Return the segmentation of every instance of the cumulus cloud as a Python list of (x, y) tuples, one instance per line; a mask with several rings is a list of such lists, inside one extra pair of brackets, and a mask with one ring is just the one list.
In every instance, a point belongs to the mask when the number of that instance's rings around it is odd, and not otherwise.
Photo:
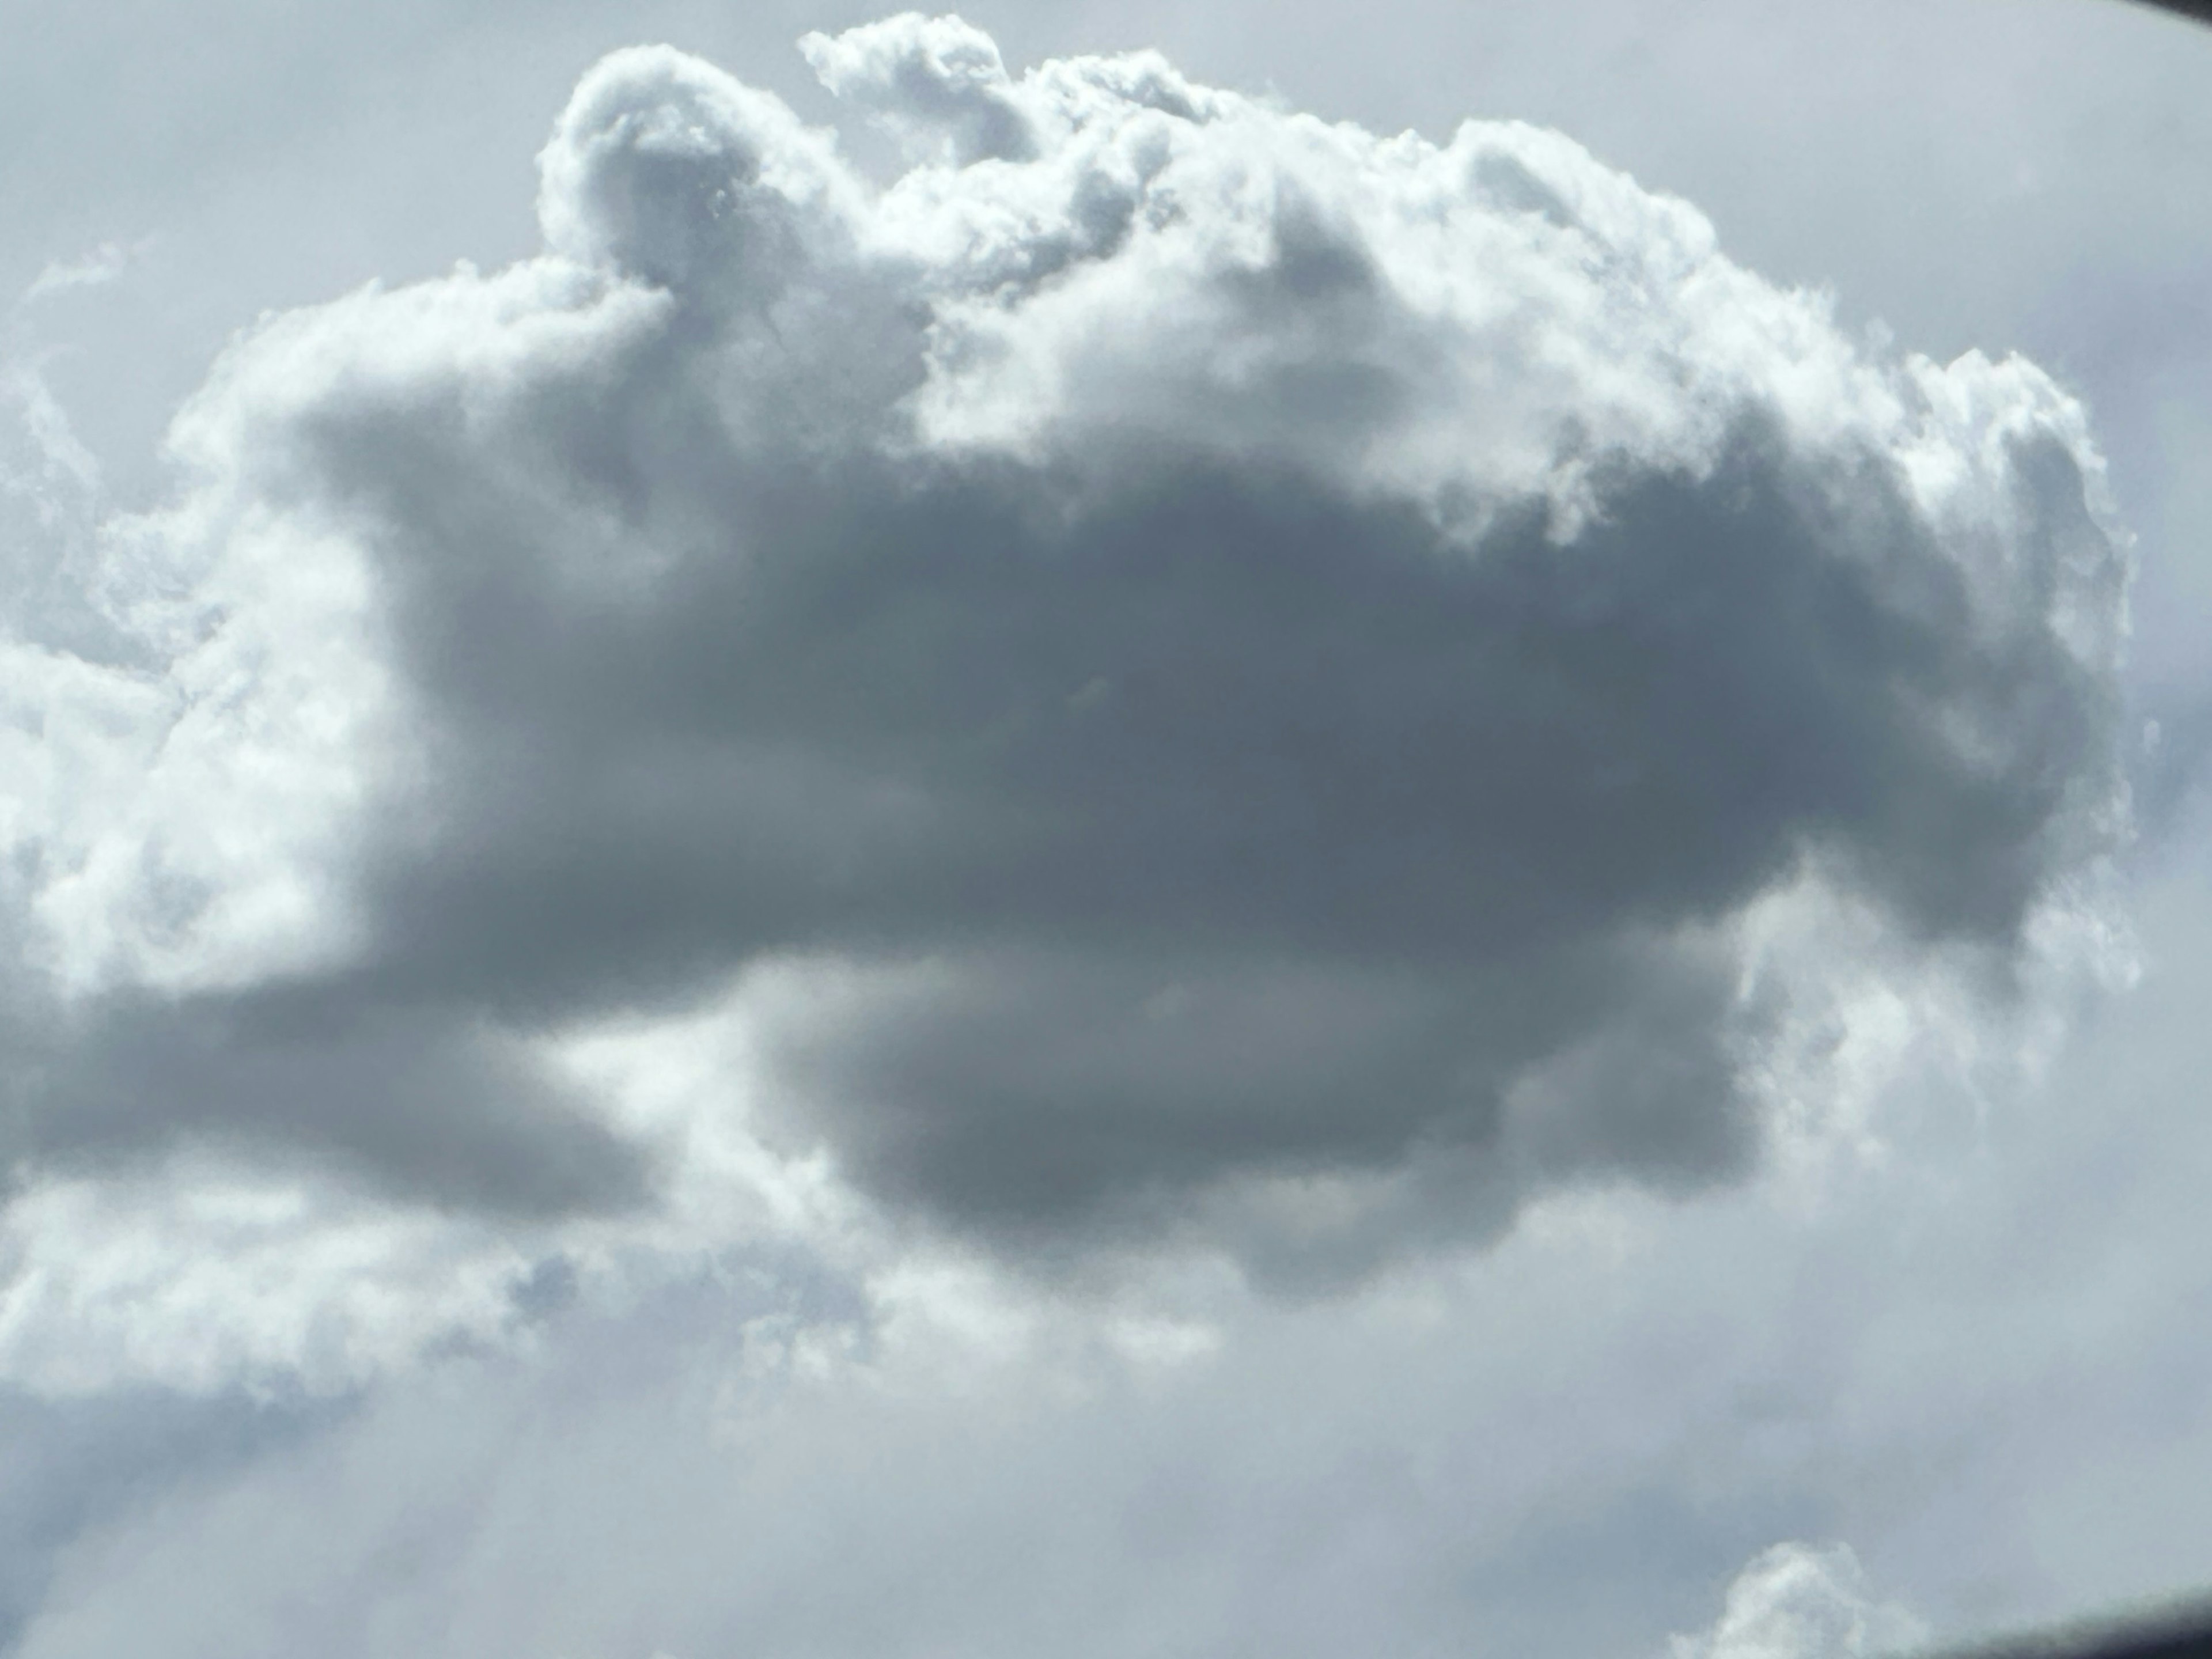
[[(2015, 966), (2125, 824), (2112, 737), (2128, 566), (2081, 408), (2027, 362), (1891, 361), (1839, 332), (1820, 296), (1779, 289), (1727, 260), (1705, 220), (1541, 130), (1470, 122), (1445, 143), (1376, 136), (1190, 83), (1155, 55), (1055, 60), (1015, 76), (979, 30), (909, 15), (802, 46), (828, 87), (899, 136), (911, 165), (878, 185), (775, 99), (672, 49), (618, 52), (586, 75), (540, 158), (540, 257), (268, 319), (240, 337), (171, 431), (180, 487), (164, 508), (105, 524), (86, 599), (124, 645), (102, 659), (21, 617), (0, 650), (9, 772), (3, 896), (19, 925), (6, 1152), (22, 1184), (208, 1142), (309, 1158), (410, 1203), (528, 1218), (651, 1210), (683, 1157), (561, 1081), (546, 1046), (595, 1020), (722, 1007), (750, 1034), (722, 1092), (767, 1140), (940, 1226), (1033, 1243), (1182, 1231), (1295, 1272), (1344, 1270), (1422, 1239), (1484, 1236), (1546, 1187), (1623, 1177), (1686, 1190), (1741, 1172), (1850, 1035), (1854, 996), (1960, 964)], [(1789, 919), (1844, 917), (1854, 947), (1824, 954)]]
[(1676, 1637), (1670, 1645), (1671, 1659), (1869, 1659), (1918, 1647), (1927, 1639), (1926, 1627), (1905, 1609), (1875, 1600), (1854, 1552), (1843, 1544), (1820, 1550), (1796, 1541), (1774, 1545), (1746, 1566), (1728, 1588), (1723, 1612), (1711, 1630), (1698, 1637)]

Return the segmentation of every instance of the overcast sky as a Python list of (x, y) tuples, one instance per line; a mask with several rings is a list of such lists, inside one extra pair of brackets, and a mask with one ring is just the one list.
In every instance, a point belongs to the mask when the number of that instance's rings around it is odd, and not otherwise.
[(942, 18), (799, 3), (0, 5), (0, 1651), (20, 1659), (1486, 1655), (1593, 1659), (1865, 1659), (2173, 1601), (2212, 1585), (2212, 32), (2109, 0), (1428, 5), (987, 3)]

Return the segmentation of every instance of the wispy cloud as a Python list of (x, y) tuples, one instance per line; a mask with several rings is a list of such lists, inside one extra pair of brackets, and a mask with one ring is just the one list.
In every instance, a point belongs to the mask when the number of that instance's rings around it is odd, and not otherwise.
[(75, 258), (51, 260), (24, 291), (20, 302), (27, 306), (64, 292), (108, 284), (120, 278), (152, 246), (149, 239), (129, 244), (108, 240)]

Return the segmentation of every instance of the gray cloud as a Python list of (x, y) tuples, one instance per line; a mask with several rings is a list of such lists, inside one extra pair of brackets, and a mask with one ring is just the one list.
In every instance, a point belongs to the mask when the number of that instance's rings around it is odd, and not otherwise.
[(271, 1146), (304, 1147), (358, 1178), (398, 1187), (427, 1201), (526, 1218), (627, 1206), (647, 1194), (651, 1159), (599, 1121), (513, 1035), (443, 1010), (359, 1006), (350, 996), (294, 989), (255, 994), (120, 1000), (57, 1032), (17, 1028), (7, 1094), (18, 1154), (28, 1169), (85, 1170), (154, 1161), (183, 1146), (211, 1140), (251, 1153)]
[[(273, 1423), (239, 1399), (0, 1404), (0, 1648), (30, 1655), (1483, 1651), (1658, 1659), (1668, 1632), (1773, 1633), (1723, 1607), (1731, 1574), (1778, 1537), (1850, 1538), (1881, 1594), (1928, 1612), (1948, 1642), (2197, 1581), (2208, 1457), (2202, 1206), (2203, 872), (2143, 873), (2199, 845), (2203, 36), (2104, 0), (2012, 8), (1006, 6), (990, 19), (1012, 61), (1074, 43), (1147, 41), (1304, 107), (1445, 134), (1463, 110), (1558, 125), (1651, 184), (1689, 195), (1769, 277), (1834, 283), (1942, 354), (2015, 342), (2096, 410), (2116, 488), (2142, 538), (2134, 681), (2165, 738), (2137, 761), (2127, 865), (2152, 972), (2040, 1091), (1881, 1091), (1887, 1158), (1822, 1170), (1809, 1207), (1786, 1155), (1774, 1182), (1655, 1211), (1634, 1198), (1548, 1205), (1483, 1260), (1288, 1309), (1237, 1304), (1213, 1359), (1150, 1374), (1005, 1359), (1006, 1310), (973, 1310), (997, 1378), (880, 1357), (809, 1382), (839, 1328), (791, 1327), (785, 1397), (726, 1347), (758, 1310), (748, 1275), (665, 1321), (605, 1316), (609, 1216), (684, 1173), (543, 1061), (575, 1011), (684, 1000), (748, 963), (742, 997), (792, 1091), (763, 1133), (825, 1142), (899, 1202), (1065, 1246), (1070, 1222), (1224, 1240), (1279, 1278), (1494, 1230), (1534, 1187), (1618, 1171), (1693, 1186), (1737, 1166), (1833, 960), (1875, 963), (1865, 1029), (1844, 1020), (1813, 1069), (1848, 1077), (1901, 1012), (1925, 1014), (1914, 951), (2006, 930), (1916, 926), (1862, 854), (1821, 864), (1836, 908), (1778, 980), (1763, 937), (1771, 889), (1697, 938), (1457, 969), (1340, 947), (1022, 935), (946, 940), (914, 919), (888, 944), (817, 907), (781, 934), (818, 942), (781, 967), (753, 927), (625, 896), (650, 884), (579, 858), (471, 947), (459, 917), (516, 853), (544, 847), (535, 803), (628, 820), (562, 766), (623, 781), (677, 770), (637, 737), (651, 713), (586, 740), (490, 682), (549, 696), (564, 677), (464, 661), (502, 637), (404, 585), (397, 537), (374, 544), (389, 611), (316, 635), (248, 583), (149, 638), (78, 589), (97, 536), (35, 435), (0, 459), (0, 563), (20, 633), (52, 656), (0, 648), (0, 867), (12, 956), (0, 1376), (64, 1393), (155, 1376), (188, 1389), (380, 1381), (358, 1414)], [(785, 88), (818, 6), (48, 8), (18, 33), (10, 216), (18, 288), (105, 238), (163, 232), (146, 267), (40, 307), (41, 371), (129, 500), (141, 435), (239, 319), (530, 245), (526, 158), (574, 72), (616, 38), (672, 39)], [(524, 374), (572, 495), (506, 442), (505, 324), (481, 316), (458, 341), (435, 326), (459, 283), (343, 308), (313, 363), (253, 398), (268, 441), (216, 460), (217, 478), (301, 453), (301, 410), (376, 483), (362, 392), (393, 391), (380, 432), (483, 465), (485, 509), (420, 556), (471, 542), (563, 565), (565, 632), (579, 655), (689, 532), (658, 516), (722, 510), (671, 457), (704, 386), (695, 456), (727, 467), (726, 369), (648, 396), (667, 361), (592, 375), (589, 325)], [(1271, 358), (1240, 398), (1209, 365), (1211, 313), (1115, 380), (1115, 349), (1157, 338), (1122, 314), (1082, 365), (1080, 432), (998, 458), (1079, 475), (1085, 507), (1194, 432), (1271, 436), (1267, 475), (1357, 510), (1377, 490), (1309, 424), (1344, 410), (1340, 437), (1417, 404), (1433, 349), (1321, 374)], [(774, 331), (849, 389), (761, 395), (812, 454), (918, 383), (902, 277), (875, 289), (845, 275), (811, 337), (787, 297)], [(336, 769), (350, 836), (320, 837), (258, 761), (358, 655), (394, 665), (402, 728), (437, 763), (412, 774), (367, 744)], [(321, 475), (235, 491), (246, 535), (299, 507), (285, 557), (345, 581), (347, 517)], [(1358, 335), (1359, 266), (1309, 210), (1295, 315)], [(226, 1160), (143, 1166), (205, 1138), (380, 1177), (389, 1209), (346, 1182), (246, 1183)], [(1542, 1045), (1511, 1023), (1515, 995), (1590, 1021), (1475, 1109), (1461, 1082)], [(1025, 268), (1079, 277), (1121, 219), (1091, 185), (1084, 234), (1021, 242)], [(687, 1086), (743, 1099), (726, 1056), (683, 1020), (653, 1046)], [(393, 1357), (534, 1318), (520, 1353), (391, 1375)], [(1935, 536), (1938, 555), (2012, 542), (2003, 488)], [(2007, 416), (1929, 447), (2004, 482)], [(744, 325), (693, 291), (680, 348), (710, 356)], [(896, 820), (896, 792), (835, 793), (818, 747), (781, 775)], [(1071, 674), (1070, 714), (1111, 708), (1127, 681)], [(1784, 422), (1779, 447), (1808, 477), (1844, 477)], [(582, 732), (607, 677), (546, 706)], [(2029, 903), (2071, 880), (2063, 831)], [(453, 398), (397, 383), (443, 360)], [(1500, 204), (1546, 200), (1492, 163)]]
[[(1547, 1184), (1626, 1177), (1689, 1188), (1740, 1172), (1759, 1146), (1765, 1044), (1805, 985), (1759, 975), (1747, 918), (1794, 886), (1869, 909), (1901, 959), (1939, 946), (2008, 958), (2036, 908), (2119, 833), (2113, 686), (2126, 581), (2078, 409), (2026, 364), (1881, 362), (1852, 347), (1820, 308), (1727, 264), (1702, 220), (1534, 129), (1470, 125), (1443, 148), (1327, 126), (1187, 83), (1158, 58), (1063, 61), (1014, 81), (978, 33), (909, 18), (807, 48), (816, 68), (932, 156), (879, 191), (775, 100), (668, 50), (617, 53), (586, 77), (541, 160), (544, 258), (273, 319), (236, 347), (175, 428), (191, 489), (117, 542), (111, 574), (178, 641), (162, 811), (123, 853), (64, 804), (40, 833), (23, 902), (96, 988), (70, 993), (83, 1040), (17, 1084), (18, 1155), (109, 1157), (183, 1135), (240, 1136), (341, 1154), (409, 1194), (530, 1212), (639, 1200), (648, 1164), (532, 1079), (527, 1042), (581, 1018), (710, 995), (743, 969), (805, 968), (813, 988), (759, 1000), (775, 1132), (824, 1144), (864, 1186), (957, 1226), (1027, 1237), (1185, 1219), (1266, 1257), (1306, 1249), (1254, 1184), (1342, 1176), (1376, 1188), (1324, 1255), (1364, 1261), (1411, 1237), (1492, 1231)], [(246, 788), (276, 792), (253, 852), (179, 826)]]
[[(2187, 1585), (2200, 1571), (2209, 1431), (2201, 1307), (2209, 1283), (2198, 1171), (2209, 1133), (2185, 1029), (2203, 992), (2210, 872), (2199, 856), (2143, 895), (2170, 966), (1967, 1150), (1942, 1146), (1943, 1109), (1904, 1110), (1898, 1164), (1802, 1211), (1749, 1189), (1675, 1209), (1595, 1200), (1491, 1254), (1324, 1304), (1228, 1299), (1214, 1346), (1107, 1348), (1112, 1316), (1065, 1298), (934, 1328), (927, 1301), (876, 1310), (830, 1285), (787, 1302), (742, 1277), (694, 1283), (616, 1312), (582, 1304), (550, 1323), (530, 1355), (489, 1354), (388, 1380), (355, 1411), (150, 1503), (101, 1510), (64, 1556), (19, 1644), (25, 1659), (135, 1654), (155, 1629), (175, 1654), (714, 1654), (750, 1644), (826, 1654), (1444, 1651), (1660, 1658), (1678, 1631), (1692, 1655), (1830, 1655), (1882, 1651), (1911, 1607), (1946, 1648)], [(1865, 1576), (1838, 1549), (1767, 1551), (1779, 1538), (1850, 1539)]]

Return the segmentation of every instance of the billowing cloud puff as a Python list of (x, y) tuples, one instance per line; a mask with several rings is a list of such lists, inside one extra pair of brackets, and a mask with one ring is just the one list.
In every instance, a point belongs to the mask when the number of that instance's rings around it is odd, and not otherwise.
[(607, 1018), (726, 1006), (749, 1033), (725, 1091), (764, 1141), (942, 1226), (1031, 1243), (1187, 1231), (1291, 1271), (1495, 1230), (1540, 1188), (1625, 1177), (1684, 1190), (1738, 1173), (1850, 1031), (1848, 995), (1948, 963), (2009, 963), (2124, 826), (2111, 738), (2128, 568), (2080, 406), (2027, 362), (1897, 361), (1844, 337), (1820, 296), (1778, 289), (1724, 258), (1705, 220), (1547, 132), (1506, 123), (1386, 138), (1192, 84), (1154, 56), (1055, 60), (1015, 77), (973, 27), (907, 15), (802, 46), (826, 84), (896, 134), (912, 165), (877, 183), (777, 100), (672, 49), (619, 52), (586, 76), (541, 157), (542, 256), (265, 319), (240, 337), (172, 430), (181, 487), (162, 511), (107, 523), (89, 590), (123, 644), (102, 659), (19, 621), (4, 652), (6, 896), (18, 921), (6, 1143), (21, 1182), (204, 1141), (316, 1158), (411, 1201), (532, 1220), (653, 1206), (678, 1157), (564, 1079), (548, 1043)]
[(1711, 1630), (1696, 1637), (1676, 1637), (1671, 1644), (1671, 1659), (1865, 1659), (1923, 1646), (1929, 1632), (1921, 1622), (1904, 1607), (1875, 1600), (1856, 1555), (1846, 1545), (1819, 1549), (1796, 1541), (1772, 1546), (1745, 1567), (1728, 1588), (1723, 1612)]

